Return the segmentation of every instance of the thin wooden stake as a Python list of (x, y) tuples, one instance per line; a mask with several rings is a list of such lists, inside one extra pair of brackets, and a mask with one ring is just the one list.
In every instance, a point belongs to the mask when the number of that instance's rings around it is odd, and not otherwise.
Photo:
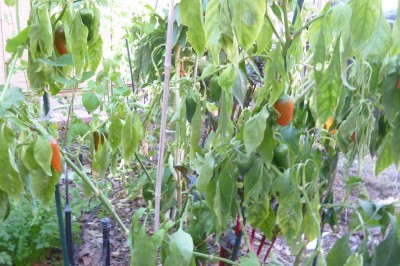
[(161, 125), (158, 157), (157, 174), (156, 186), (155, 193), (155, 214), (154, 233), (158, 230), (160, 223), (160, 210), (161, 190), (162, 180), (164, 161), (165, 141), (166, 137), (166, 125), (168, 106), (169, 91), (170, 73), (171, 62), (173, 29), (174, 9), (174, 0), (170, 0), (169, 8), (168, 23), (167, 35), (166, 48), (166, 53), (164, 67), (165, 71), (164, 80), (164, 87), (162, 107), (162, 112)]

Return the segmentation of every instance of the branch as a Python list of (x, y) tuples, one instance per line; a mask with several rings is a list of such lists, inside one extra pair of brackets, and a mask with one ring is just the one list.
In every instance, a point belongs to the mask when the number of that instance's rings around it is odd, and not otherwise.
[(104, 206), (110, 213), (110, 214), (115, 220), (120, 227), (123, 232), (125, 236), (128, 235), (129, 231), (122, 221), (121, 219), (115, 211), (115, 210), (109, 199), (96, 187), (86, 174), (86, 173), (82, 172), (66, 155), (63, 150), (61, 150), (64, 156), (65, 162), (74, 170), (76, 174), (82, 178), (88, 185), (90, 189), (94, 194), (100, 200)]
[(24, 47), (19, 47), (14, 53), (12, 59), (11, 65), (7, 76), (6, 82), (3, 88), (0, 100), (0, 102), (1, 104), (4, 100), (6, 92), (9, 89), (12, 75), (13, 75), (14, 69), (15, 69), (16, 61), (21, 57)]
[(294, 103), (295, 103), (307, 94), (314, 85), (315, 85), (315, 81), (312, 81), (301, 93), (298, 97), (295, 98)]
[(193, 251), (193, 255), (197, 257), (203, 258), (210, 261), (219, 261), (227, 263), (230, 265), (240, 266), (239, 265), (239, 264), (235, 262), (228, 259), (227, 259), (212, 255), (209, 255)]

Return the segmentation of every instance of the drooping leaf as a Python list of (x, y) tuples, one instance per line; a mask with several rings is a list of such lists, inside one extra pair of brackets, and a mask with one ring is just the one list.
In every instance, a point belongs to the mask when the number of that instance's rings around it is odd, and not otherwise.
[(31, 55), (34, 60), (39, 57), (43, 57), (46, 58), (52, 55), (54, 49), (52, 28), (49, 13), (46, 5), (42, 3), (43, 4), (34, 5), (31, 10), (29, 22), (29, 34), (28, 32), (29, 40), (29, 50)]
[(34, 196), (44, 204), (47, 204), (54, 196), (55, 190), (55, 186), (59, 180), (59, 175), (54, 168), (50, 169), (52, 170), (51, 175), (47, 175), (42, 168), (38, 163), (35, 158), (35, 144), (33, 141), (26, 150), (24, 154), (22, 159), (23, 163), (30, 172), (32, 176), (32, 191)]
[(143, 217), (145, 213), (145, 208), (141, 208), (136, 210), (132, 218), (132, 223), (130, 233), (129, 243), (131, 248), (131, 266), (138, 266), (145, 265), (151, 266), (156, 265), (157, 261), (157, 248), (154, 244), (150, 237), (146, 233), (145, 224), (141, 224), (139, 219)]
[(257, 53), (260, 54), (267, 50), (267, 46), (268, 48), (271, 44), (271, 41), (273, 32), (273, 28), (272, 27), (268, 21), (267, 17), (266, 19), (267, 13), (264, 18), (262, 27), (259, 35), (258, 36), (256, 41), (257, 45)]
[(363, 260), (364, 262), (362, 254), (354, 253), (349, 257), (344, 265), (345, 266), (360, 266), (364, 265)]
[(244, 180), (244, 191), (243, 206), (248, 207), (255, 201), (257, 201), (260, 193), (263, 188), (263, 178), (265, 178), (267, 174), (262, 160), (258, 158), (255, 158), (252, 166), (246, 174), (245, 173)]
[(350, 31), (350, 23), (352, 15), (352, 10), (350, 6), (346, 3), (344, 2), (339, 2), (338, 4), (333, 7), (332, 14), (332, 22), (333, 30), (332, 28), (333, 33), (337, 36), (341, 35), (341, 39), (345, 41), (349, 37)]
[(183, 266), (190, 265), (192, 258), (193, 250), (194, 246), (192, 238), (189, 234), (185, 232), (181, 228), (173, 234), (170, 239), (169, 245), (169, 249), (170, 253), (165, 262), (165, 265), (172, 265)]
[(16, 143), (15, 134), (13, 130), (8, 127), (6, 123), (0, 120), (0, 167), (1, 171), (0, 178), (0, 189), (9, 195), (15, 198), (19, 197), (23, 189), (23, 185), (16, 162), (15, 153)]
[(217, 65), (219, 64), (219, 54), (221, 47), (220, 38), (221, 40), (221, 29), (217, 26), (219, 23), (219, 18), (220, 8), (219, 10), (220, 5), (219, 0), (211, 0), (207, 5), (205, 15), (205, 35), (207, 48), (210, 50), (212, 55), (214, 64)]
[[(283, 56), (282, 58), (280, 46), (276, 46), (278, 47), (272, 52), (271, 51), (271, 56), (272, 60), (268, 60), (265, 65), (264, 86), (263, 90), (270, 92), (269, 105), (272, 106), (278, 99), (281, 95), (284, 89), (286, 82), (288, 78), (285, 70)], [(262, 98), (263, 96), (261, 93), (260, 95)]]
[(122, 133), (121, 135), (122, 129), (122, 123), (121, 121), (116, 114), (113, 114), (111, 117), (111, 121), (109, 129), (109, 140), (111, 148), (113, 151), (114, 153), (118, 148), (118, 147), (121, 142)]
[(369, 39), (368, 44), (362, 49), (361, 53), (364, 58), (369, 58), (374, 61), (381, 62), (389, 52), (392, 45), (392, 35), (391, 28), (389, 24), (384, 15), (383, 11), (380, 11), (379, 17), (379, 21), (376, 28), (375, 28), (373, 33)]
[(266, 11), (266, 2), (263, 0), (233, 0), (233, 10), (232, 14), (235, 32), (239, 43), (245, 51), (249, 50), (256, 40), (262, 28), (263, 23), (264, 19), (264, 15)]
[(394, 127), (393, 130), (391, 145), (392, 145), (391, 148), (394, 159), (394, 161), (397, 167), (400, 165), (400, 114), (398, 114), (394, 123), (393, 124)]
[(67, 46), (67, 50), (72, 54), (72, 58), (75, 66), (75, 76), (77, 80), (81, 79), (85, 64), (85, 55), (88, 51), (87, 50), (87, 43), (88, 29), (82, 22), (81, 16), (73, 10), (69, 2), (67, 9), (66, 16), (66, 20), (63, 24), (66, 38)]
[(317, 126), (323, 125), (335, 111), (338, 104), (339, 97), (339, 93), (342, 85), (341, 80), (341, 76), (340, 53), (340, 43), (341, 42), (337, 41), (333, 54), (331, 62), (328, 68), (323, 75), (321, 82), (317, 85), (318, 87), (315, 93), (316, 109), (318, 114), (317, 121)]
[(188, 27), (187, 35), (190, 43), (197, 54), (200, 58), (202, 56), (205, 48), (206, 41), (205, 37), (203, 13), (200, 0), (182, 0), (180, 3), (180, 14), (181, 22)]
[(397, 114), (400, 109), (400, 91), (397, 87), (397, 83), (399, 79), (399, 76), (397, 72), (399, 71), (398, 67), (397, 66), (394, 72), (395, 73), (391, 73), (384, 77), (382, 87), (383, 91), (382, 92), (382, 103), (385, 113), (386, 118), (391, 122), (395, 121), (396, 117)]
[(390, 134), (387, 134), (380, 147), (379, 146), (378, 155), (378, 159), (375, 165), (375, 175), (377, 176), (385, 169), (391, 165), (394, 161), (394, 157), (391, 144), (391, 139)]
[(78, 136), (84, 136), (86, 132), (90, 131), (89, 130), (89, 126), (86, 124), (80, 119), (79, 119), (76, 118), (72, 120), (68, 133), (68, 140), (70, 141)]
[(35, 143), (34, 152), (34, 157), (36, 161), (42, 169), (46, 174), (46, 175), (50, 176), (52, 175), (51, 166), (52, 157), (53, 153), (52, 149), (50, 145), (46, 140), (39, 136), (36, 141)]
[(320, 233), (318, 229), (319, 228), (314, 218), (315, 216), (318, 221), (320, 220), (319, 208), (318, 207), (320, 203), (319, 201), (319, 197), (318, 192), (313, 199), (311, 201), (311, 206), (307, 206), (306, 213), (304, 217), (304, 225), (305, 223), (304, 231), (305, 235), (309, 241), (316, 239), (318, 234)]
[[(400, 54), (400, 39), (396, 37), (400, 36), (400, 10), (398, 7), (397, 12), (396, 20), (393, 26), (392, 33), (392, 37), (393, 43), (391, 48), (390, 53), (392, 56), (397, 55), (399, 52)], [(400, 6), (399, 0), (398, 2), (398, 6)]]
[(206, 194), (206, 200), (209, 207), (213, 214), (214, 219), (216, 228), (217, 239), (224, 230), (227, 225), (232, 218), (232, 212), (236, 209), (236, 205), (237, 189), (235, 182), (236, 178), (232, 170), (232, 161), (227, 159), (222, 167), (221, 172), (210, 181), (207, 187)]
[(264, 134), (266, 126), (266, 121), (269, 115), (268, 111), (266, 107), (264, 107), (260, 112), (248, 120), (244, 125), (244, 135), (243, 137), (246, 150), (247, 154), (251, 153), (258, 148), (258, 147), (262, 142), (264, 138)]
[(327, 256), (326, 261), (328, 266), (340, 266), (345, 264), (347, 260), (351, 255), (352, 253), (349, 247), (348, 242), (350, 235), (351, 234), (347, 234), (341, 238), (335, 242), (335, 243), (329, 252)]
[(73, 66), (72, 56), (69, 54), (65, 54), (61, 56), (56, 58), (54, 61), (52, 61), (46, 58), (38, 58), (38, 61), (45, 64), (52, 66)]
[(277, 213), (277, 222), (283, 233), (288, 241), (293, 240), (297, 235), (300, 229), (302, 223), (303, 217), (300, 196), (299, 192), (296, 187), (289, 193), (279, 197), (279, 207)]
[(191, 126), (190, 147), (190, 154), (192, 158), (195, 158), (196, 154), (197, 153), (198, 153), (202, 154), (202, 150), (200, 146), (200, 141), (202, 132), (202, 128), (201, 111), (200, 101), (198, 100), (196, 103), (195, 107), (195, 111), (192, 118), (191, 122)]
[[(19, 108), (22, 102), (23, 103), (25, 100), (25, 98), (22, 92), (21, 88), (9, 88), (5, 93), (1, 108), (4, 108), (4, 110), (11, 108), (12, 106), (16, 106), (14, 107)], [(1, 89), (0, 91), (1, 93)]]
[(14, 37), (7, 40), (6, 44), (5, 51), (9, 53), (12, 53), (16, 51), (18, 47), (23, 46), (25, 46), (28, 42), (29, 38), (28, 37), (29, 30), (29, 26), (28, 26), (21, 31)]
[(96, 95), (97, 94), (95, 94), (91, 92), (84, 92), (82, 96), (82, 103), (89, 114), (96, 110), (100, 105), (100, 101)]
[(10, 212), (10, 206), (9, 201), (8, 194), (2, 190), (0, 190), (0, 223), (6, 219), (7, 219), (8, 216)]
[(400, 258), (398, 255), (400, 252), (400, 246), (398, 236), (397, 236), (395, 224), (393, 224), (393, 228), (390, 231), (386, 237), (375, 249), (373, 254), (372, 259), (371, 265), (380, 265), (384, 266), (395, 265), (400, 265)]
[[(109, 148), (109, 144), (108, 140), (104, 136), (104, 143), (103, 141), (99, 141), (98, 144), (98, 148), (93, 157), (93, 161), (92, 164), (93, 170), (94, 170), (99, 173), (100, 177), (100, 178), (104, 178), (107, 169), (108, 169), (110, 162)], [(102, 136), (100, 139), (103, 140)], [(100, 133), (98, 134), (102, 134), (104, 133)]]
[(88, 69), (92, 71), (96, 71), (97, 67), (98, 67), (102, 60), (103, 44), (103, 40), (101, 36), (98, 36), (97, 41), (91, 45), (88, 46)]
[(132, 144), (134, 138), (133, 133), (132, 119), (132, 115), (129, 111), (126, 118), (125, 123), (122, 128), (121, 135), (122, 133), (121, 141), (122, 155), (124, 159), (124, 160), (129, 161), (130, 157), (134, 154), (135, 148)]
[(244, 72), (240, 69), (239, 69), (237, 74), (236, 77), (235, 83), (232, 89), (232, 92), (234, 96), (240, 105), (241, 106), (243, 106), (245, 99), (248, 87), (247, 88), (248, 84), (247, 78)]
[(261, 158), (264, 160), (265, 164), (269, 165), (272, 161), (273, 157), (273, 149), (276, 145), (277, 143), (274, 137), (272, 129), (269, 123), (266, 123), (263, 140), (262, 141), (258, 148), (258, 154), (259, 152)]
[(239, 264), (242, 266), (258, 266), (260, 265), (258, 259), (257, 255), (253, 252), (252, 251), (250, 252), (244, 256), (241, 257), (239, 261)]
[(352, 1), (350, 5), (352, 9), (351, 26), (352, 49), (356, 51), (360, 51), (371, 41), (371, 37), (374, 31), (377, 27), (379, 22), (379, 18), (381, 13), (381, 7), (382, 5), (381, 0), (356, 0)]
[(198, 178), (197, 177), (196, 186), (197, 190), (201, 193), (205, 190), (207, 186), (213, 175), (213, 172), (215, 163), (214, 156), (212, 152), (209, 152), (205, 154), (203, 166), (202, 165), (201, 171)]

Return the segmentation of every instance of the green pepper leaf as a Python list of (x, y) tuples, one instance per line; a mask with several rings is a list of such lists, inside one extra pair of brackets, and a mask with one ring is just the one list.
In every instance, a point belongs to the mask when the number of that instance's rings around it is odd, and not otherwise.
[(264, 134), (266, 126), (266, 122), (269, 115), (269, 113), (266, 107), (264, 107), (260, 112), (245, 122), (244, 127), (244, 142), (247, 154), (249, 154), (256, 150), (258, 147), (262, 142), (264, 138)]
[(181, 22), (188, 27), (187, 35), (190, 43), (198, 56), (201, 57), (203, 54), (205, 47), (206, 40), (205, 39), (204, 24), (204, 20), (203, 13), (200, 0), (182, 0), (180, 3), (180, 14)]

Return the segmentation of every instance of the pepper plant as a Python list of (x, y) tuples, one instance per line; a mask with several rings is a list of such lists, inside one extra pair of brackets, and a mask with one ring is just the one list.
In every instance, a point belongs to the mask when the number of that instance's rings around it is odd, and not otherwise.
[[(357, 158), (361, 173), (363, 160), (368, 153), (378, 157), (375, 169), (376, 175), (392, 164), (399, 165), (400, 141), (399, 39), (400, 19), (391, 26), (384, 17), (381, 0), (353, 0), (333, 4), (330, 0), (320, 12), (302, 1), (286, 0), (181, 0), (169, 14), (172, 35), (166, 37), (167, 19), (150, 10), (149, 29), (140, 17), (133, 20), (132, 32), (135, 37), (134, 81), (140, 90), (151, 92), (151, 102), (147, 107), (126, 99), (130, 92), (122, 89), (105, 106), (107, 117), (105, 121), (95, 120), (86, 128), (80, 120), (71, 124), (72, 136), (76, 136), (80, 145), (93, 140), (93, 131), (99, 140), (93, 150), (93, 169), (99, 178), (93, 181), (84, 172), (75, 154), (64, 152), (62, 157), (74, 171), (83, 178), (86, 188), (100, 198), (124, 231), (128, 231), (97, 184), (110, 171), (112, 177), (121, 164), (131, 166), (136, 159), (145, 175), (133, 183), (149, 207), (136, 210), (132, 218), (130, 237), (132, 265), (155, 265), (158, 260), (158, 250), (164, 265), (196, 265), (210, 259), (230, 264), (257, 265), (268, 258), (276, 239), (282, 236), (290, 247), (296, 264), (317, 265), (399, 265), (398, 218), (394, 217), (398, 202), (381, 205), (373, 202), (367, 194), (360, 194), (360, 200), (356, 202), (336, 198), (333, 188), (339, 153), (345, 154), (343, 176), (348, 194), (362, 179), (349, 174), (349, 166)], [(0, 185), (1, 217), (6, 218), (8, 211), (8, 196), (18, 197), (23, 193), (29, 193), (45, 203), (49, 200), (58, 178), (46, 154), (51, 153), (45, 139), (48, 134), (57, 135), (53, 126), (40, 124), (24, 102), (20, 91), (9, 88), (11, 73), (24, 48), (29, 49), (28, 76), (31, 87), (40, 95), (44, 90), (54, 95), (65, 86), (74, 88), (80, 83), (93, 76), (101, 60), (101, 37), (98, 33), (100, 21), (95, 3), (89, 1), (78, 5), (68, 2), (61, 6), (33, 1), (29, 26), (8, 42), (7, 51), (13, 53), (11, 70), (0, 98), (0, 146), (5, 158), (0, 161), (5, 170)], [(166, 153), (160, 161), (158, 184), (162, 195), (156, 195), (154, 170), (143, 164), (139, 146), (144, 136), (162, 137), (164, 132), (159, 132), (160, 87), (170, 78), (163, 79), (164, 72), (168, 74), (171, 66), (169, 108), (164, 108), (163, 117), (167, 119), (169, 132)], [(350, 209), (352, 214), (347, 234), (337, 241), (327, 255), (322, 248), (321, 233), (325, 223), (335, 229), (342, 211)], [(253, 235), (246, 232), (249, 227), (260, 232), (271, 241), (265, 258), (257, 258), (260, 252), (253, 248)], [(231, 255), (227, 253), (231, 246), (221, 244), (220, 257), (208, 255), (208, 245), (212, 235), (217, 243), (228, 242), (235, 227)], [(101, 108), (98, 90), (94, 89), (86, 95), (85, 107), (90, 112)], [(112, 77), (110, 64), (103, 62), (103, 70), (99, 74), (93, 88), (101, 88), (104, 81)], [(67, 53), (54, 46), (53, 36), (59, 34), (60, 23), (63, 27)], [(370, 248), (371, 228), (381, 228), (383, 241)], [(357, 233), (364, 235), (361, 243), (353, 252), (348, 245), (349, 236)], [(314, 240), (318, 241), (314, 251), (304, 257), (306, 244)], [(153, 213), (156, 227), (152, 235), (147, 235), (146, 224), (153, 221)], [(172, 54), (172, 63), (164, 60), (164, 55)], [(240, 247), (249, 253), (238, 257)], [(245, 245), (241, 245), (241, 235), (245, 237)]]

